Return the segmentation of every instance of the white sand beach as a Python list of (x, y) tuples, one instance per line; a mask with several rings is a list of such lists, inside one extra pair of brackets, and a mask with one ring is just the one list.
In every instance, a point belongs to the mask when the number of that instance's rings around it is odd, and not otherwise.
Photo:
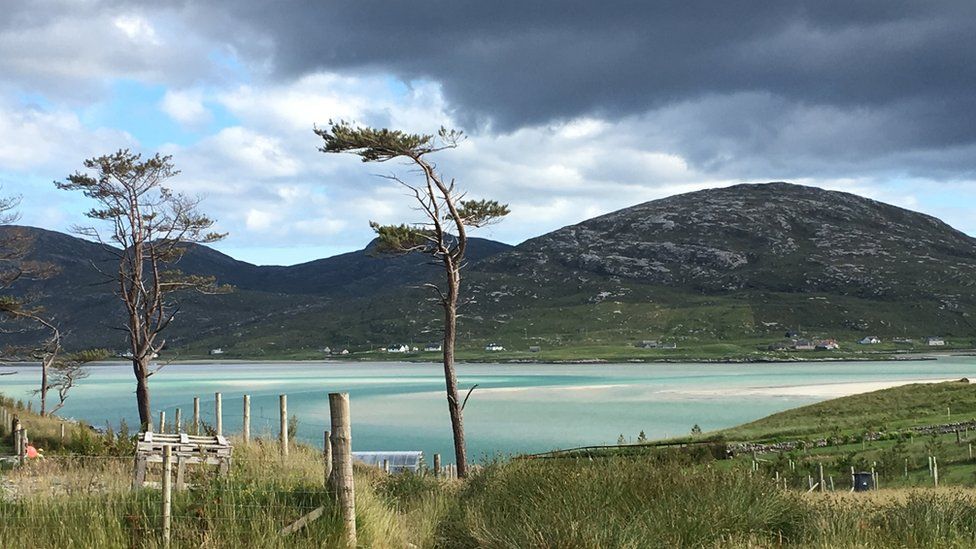
[(905, 385), (919, 383), (937, 383), (949, 381), (957, 381), (958, 378), (948, 379), (908, 379), (884, 381), (874, 381), (846, 382), (785, 386), (749, 387), (735, 387), (719, 389), (684, 389), (664, 392), (686, 396), (710, 397), (723, 396), (773, 396), (796, 397), (812, 397), (828, 399), (875, 391)]

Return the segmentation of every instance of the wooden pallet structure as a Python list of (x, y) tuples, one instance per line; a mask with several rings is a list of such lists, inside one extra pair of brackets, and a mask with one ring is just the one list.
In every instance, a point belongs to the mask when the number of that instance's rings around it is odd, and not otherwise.
[(146, 480), (148, 463), (163, 463), (163, 447), (170, 447), (173, 461), (177, 464), (177, 472), (175, 486), (178, 491), (185, 488), (185, 470), (187, 465), (217, 466), (218, 475), (226, 475), (230, 467), (233, 447), (223, 436), (195, 436), (184, 433), (168, 434), (145, 432), (139, 434), (138, 439), (134, 467), (133, 488), (140, 488), (145, 486), (159, 487), (161, 483)]

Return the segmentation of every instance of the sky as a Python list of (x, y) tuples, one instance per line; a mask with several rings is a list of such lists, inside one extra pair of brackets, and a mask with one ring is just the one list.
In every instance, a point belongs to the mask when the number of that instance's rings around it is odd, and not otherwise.
[(237, 258), (257, 264), (293, 264), (362, 248), (371, 239), (370, 220), (386, 223), (420, 221), (408, 195), (384, 175), (414, 175), (403, 163), (364, 164), (351, 155), (324, 155), (312, 128), (337, 120), (431, 134), (442, 126), (462, 129), (468, 137), (458, 149), (437, 153), (437, 167), (473, 197), (507, 202), (512, 212), (503, 222), (474, 234), (513, 243), (620, 208), (678, 193), (745, 182), (787, 181), (847, 191), (937, 216), (961, 231), (976, 234), (976, 1), (823, 0), (762, 2), (628, 1), (542, 1), (216, 0), (0, 0), (0, 196), (20, 195), (21, 223), (64, 232), (85, 221), (86, 198), (55, 188), (53, 182), (83, 168), (84, 159), (122, 149), (171, 155), (181, 174), (169, 182), (174, 190), (203, 198), (201, 206), (229, 236), (215, 247)]

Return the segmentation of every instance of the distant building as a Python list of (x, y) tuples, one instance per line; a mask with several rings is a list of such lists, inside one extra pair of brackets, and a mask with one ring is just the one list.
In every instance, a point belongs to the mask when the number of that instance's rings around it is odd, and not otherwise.
[(882, 343), (879, 337), (873, 336), (866, 336), (857, 343), (864, 345), (870, 345)]
[(946, 342), (944, 338), (934, 336), (926, 338), (927, 345), (932, 346), (945, 346)]
[(406, 353), (410, 351), (410, 347), (405, 344), (396, 344), (389, 346), (386, 350), (386, 352), (391, 353)]
[(635, 347), (647, 349), (657, 348), (659, 346), (658, 341), (654, 340), (645, 340), (635, 343)]
[(675, 342), (667, 342), (660, 344), (660, 348), (669, 350), (673, 350), (677, 348), (677, 346)]
[(528, 350), (533, 353), (537, 353), (541, 351), (541, 347), (539, 346), (530, 346)]
[(495, 343), (489, 343), (489, 344), (485, 346), (485, 351), (490, 352), (495, 352), (504, 351), (505, 349), (502, 345)]
[(837, 341), (833, 339), (824, 339), (816, 342), (815, 347), (816, 350), (835, 350), (839, 349), (839, 345)]
[(790, 345), (785, 342), (774, 342), (767, 347), (769, 351), (784, 351), (789, 349)]
[(327, 346), (323, 348), (320, 351), (326, 354), (330, 354), (332, 353), (332, 349), (329, 347)]
[(209, 351), (209, 355), (220, 355), (224, 354), (224, 351), (220, 348), (214, 348)]
[(430, 343), (424, 346), (424, 352), (442, 352), (443, 348), (441, 343)]
[(341, 355), (348, 355), (349, 353), (348, 349), (343, 349), (338, 353)]
[(792, 347), (795, 350), (815, 350), (815, 345), (812, 341), (806, 340), (794, 340)]
[(910, 338), (898, 337), (892, 339), (893, 343), (900, 344), (913, 344), (914, 340)]
[(799, 332), (795, 330), (789, 330), (785, 333), (785, 337), (790, 339), (799, 337)]

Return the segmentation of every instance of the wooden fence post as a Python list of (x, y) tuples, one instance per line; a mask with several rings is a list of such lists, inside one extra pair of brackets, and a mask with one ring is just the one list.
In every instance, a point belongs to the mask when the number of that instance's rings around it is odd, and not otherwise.
[(933, 469), (933, 473), (934, 487), (938, 487), (939, 483), (939, 479), (938, 466), (937, 457), (933, 456), (932, 459)]
[(389, 474), (390, 472), (390, 467), (389, 460), (385, 458), (382, 462), (382, 469), (384, 473)]
[(182, 414), (180, 408), (175, 408), (175, 412), (174, 433), (179, 434), (183, 432), (182, 427)]
[(215, 395), (215, 430), (217, 436), (222, 436), (222, 398), (221, 393), (217, 392)]
[(823, 464), (819, 462), (818, 466), (819, 476), (819, 484), (821, 492), (826, 492), (826, 486), (825, 481)]
[(199, 397), (193, 397), (193, 434), (198, 436), (200, 433), (200, 402)]
[(347, 547), (355, 548), (357, 543), (354, 490), (353, 467), (351, 452), (351, 430), (348, 393), (329, 393), (331, 419), (332, 441), (335, 462), (334, 487), (334, 492), (337, 497), (344, 526), (344, 540)]
[(60, 427), (60, 446), (64, 446), (65, 435), (66, 431), (65, 424), (61, 422)]
[(162, 526), (163, 546), (167, 548), (170, 546), (171, 522), (172, 473), (172, 447), (168, 445), (163, 447), (162, 482)]
[(968, 446), (969, 455), (969, 459), (972, 460), (973, 458), (973, 447), (972, 443), (969, 443)]
[(435, 478), (440, 477), (441, 471), (441, 457), (439, 453), (435, 453), (433, 457), (433, 470)]
[(243, 416), (242, 435), (244, 444), (248, 444), (250, 440), (250, 396), (245, 394), (243, 397)]
[(280, 429), (279, 436), (280, 452), (282, 456), (287, 457), (289, 452), (287, 403), (287, 395), (281, 394), (279, 397), (279, 431)]
[(163, 435), (166, 431), (165, 411), (159, 411), (159, 428), (158, 432)]
[(18, 460), (20, 459), (20, 440), (24, 435), (23, 428), (20, 424), (20, 418), (14, 416), (13, 426), (14, 434), (14, 452), (17, 456)]
[(325, 485), (328, 487), (331, 483), (331, 479), (333, 467), (332, 461), (333, 461), (331, 437), (330, 431), (326, 430), (324, 433), (324, 445), (323, 449), (324, 465), (324, 473)]

